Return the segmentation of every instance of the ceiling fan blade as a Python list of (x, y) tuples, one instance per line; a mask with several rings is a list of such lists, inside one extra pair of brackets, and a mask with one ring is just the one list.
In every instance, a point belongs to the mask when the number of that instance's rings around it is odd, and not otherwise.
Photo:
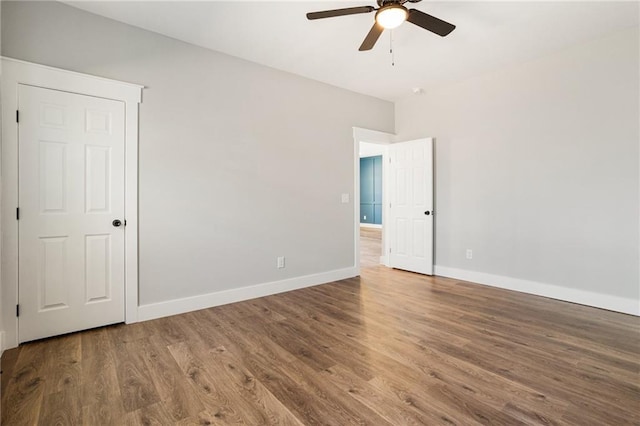
[(312, 20), (333, 17), (349, 15), (356, 14), (367, 13), (371, 12), (375, 10), (375, 8), (371, 6), (362, 6), (358, 7), (355, 7), (331, 10), (307, 13), (307, 19)]
[(440, 19), (415, 9), (410, 9), (407, 19), (410, 22), (425, 29), (443, 37), (452, 32), (456, 27), (456, 26)]
[(376, 22), (375, 22), (371, 29), (365, 38), (358, 51), (364, 51), (371, 50), (384, 30), (384, 28)]

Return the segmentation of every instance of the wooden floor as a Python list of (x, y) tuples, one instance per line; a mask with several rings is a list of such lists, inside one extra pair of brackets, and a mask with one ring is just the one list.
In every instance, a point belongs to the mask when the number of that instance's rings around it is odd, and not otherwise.
[(361, 268), (366, 268), (378, 266), (380, 263), (380, 257), (382, 253), (381, 246), (382, 229), (378, 228), (361, 227), (360, 232), (360, 250), (361, 254), (360, 258)]
[[(136, 324), (112, 326), (31, 343), (5, 352), (2, 361), (2, 425), (40, 424), (133, 425), (279, 424), (464, 425), (483, 424), (514, 425), (519, 424), (640, 425), (639, 350), (640, 323), (635, 317), (467, 283), (392, 270), (375, 265), (375, 247), (361, 277), (274, 296)], [(374, 236), (362, 244), (380, 244)]]

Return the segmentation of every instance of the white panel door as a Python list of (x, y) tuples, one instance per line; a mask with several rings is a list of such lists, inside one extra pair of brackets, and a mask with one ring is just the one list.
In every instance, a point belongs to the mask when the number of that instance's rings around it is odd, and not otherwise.
[(113, 220), (124, 221), (124, 103), (116, 101), (23, 85), (19, 85), (19, 295), (20, 314), (18, 319), (19, 342), (27, 341), (124, 321), (124, 223), (118, 227), (114, 226)]
[(389, 198), (390, 204), (388, 224), (389, 248), (389, 266), (396, 268), (429, 275), (433, 275), (433, 173), (432, 138), (393, 144), (389, 145), (390, 165), (390, 185)]

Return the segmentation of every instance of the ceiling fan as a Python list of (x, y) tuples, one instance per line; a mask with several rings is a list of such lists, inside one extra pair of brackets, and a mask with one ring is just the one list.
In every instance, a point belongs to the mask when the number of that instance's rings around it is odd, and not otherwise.
[(416, 3), (422, 0), (376, 0), (379, 8), (371, 6), (364, 6), (322, 11), (307, 13), (307, 19), (311, 20), (356, 14), (367, 13), (376, 11), (374, 24), (361, 45), (358, 51), (364, 51), (372, 49), (380, 36), (385, 29), (392, 29), (397, 27), (405, 21), (407, 21), (443, 37), (449, 34), (456, 28), (454, 25), (416, 9), (408, 9), (403, 5), (408, 2), (412, 3)]

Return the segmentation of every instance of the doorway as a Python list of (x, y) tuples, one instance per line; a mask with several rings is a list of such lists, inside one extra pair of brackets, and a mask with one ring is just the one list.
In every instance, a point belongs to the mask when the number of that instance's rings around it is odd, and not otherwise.
[[(388, 147), (392, 143), (394, 135), (388, 133), (359, 128), (354, 128), (354, 201), (355, 205), (354, 226), (355, 251), (354, 256), (357, 273), (360, 274), (361, 267), (376, 267), (381, 264), (386, 264), (384, 231), (386, 211), (385, 204), (386, 182), (385, 175), (388, 162)], [(380, 155), (381, 177), (381, 196), (382, 200), (379, 207), (378, 216), (380, 216), (379, 224), (369, 224), (361, 222), (371, 222), (371, 213), (375, 217), (375, 202), (370, 202), (371, 212), (367, 213), (361, 210), (361, 190), (360, 183), (361, 177), (360, 172), (361, 158), (375, 157)], [(368, 219), (363, 219), (365, 214)]]
[[(387, 133), (358, 128), (354, 128), (354, 155), (355, 171), (354, 178), (355, 210), (354, 224), (355, 266), (358, 276), (361, 271), (361, 264), (376, 267), (381, 264), (390, 267), (428, 275), (433, 275), (434, 216), (433, 201), (433, 138), (424, 138), (411, 141), (393, 143), (394, 135)], [(373, 147), (374, 153), (382, 155), (383, 188), (382, 216), (379, 249), (371, 243), (379, 238), (361, 226), (360, 197), (360, 167), (361, 145), (365, 156), (373, 154), (367, 148)], [(379, 263), (374, 259), (377, 252), (380, 256)], [(363, 259), (363, 248), (367, 257)]]
[(375, 267), (381, 264), (381, 258), (383, 254), (382, 244), (383, 228), (383, 207), (385, 174), (383, 169), (384, 159), (387, 153), (387, 145), (364, 142), (360, 142), (359, 146), (360, 164), (360, 197), (359, 204), (360, 212), (359, 216), (360, 238), (360, 262), (361, 268)]
[[(101, 324), (123, 321), (130, 323), (137, 321), (138, 303), (138, 196), (137, 187), (138, 165), (138, 112), (143, 86), (79, 73), (7, 58), (2, 58), (2, 196), (1, 200), (2, 252), (1, 286), (2, 322), (5, 328), (5, 349), (16, 347), (20, 342), (97, 325), (91, 324), (72, 325), (73, 320), (40, 318), (35, 321), (45, 325), (45, 329), (32, 334), (19, 326), (29, 308), (19, 303), (30, 304), (34, 314), (71, 311), (65, 307), (76, 304), (69, 296), (64, 285), (73, 275), (88, 315), (80, 315), (85, 319), (95, 315)], [(74, 227), (83, 228), (85, 219), (103, 221), (102, 228), (83, 229), (79, 240), (71, 244), (72, 229), (61, 229), (56, 221), (69, 214), (72, 204), (77, 212), (69, 223)], [(36, 133), (43, 131), (51, 133), (30, 138), (30, 147), (21, 146), (30, 129)], [(117, 133), (121, 144), (119, 149), (101, 139)], [(112, 308), (98, 308), (117, 299), (116, 316), (110, 317)], [(71, 324), (70, 328), (46, 330), (56, 322)], [(80, 185), (71, 191), (71, 173), (80, 178)], [(76, 138), (81, 132), (91, 135), (79, 146)], [(65, 135), (65, 126), (76, 122), (76, 130)], [(50, 221), (45, 228), (52, 232), (40, 232), (41, 221)], [(32, 286), (21, 287), (30, 274)], [(69, 267), (68, 258), (79, 264)], [(30, 167), (37, 172), (24, 174)], [(117, 198), (110, 199), (108, 195), (117, 193)]]

